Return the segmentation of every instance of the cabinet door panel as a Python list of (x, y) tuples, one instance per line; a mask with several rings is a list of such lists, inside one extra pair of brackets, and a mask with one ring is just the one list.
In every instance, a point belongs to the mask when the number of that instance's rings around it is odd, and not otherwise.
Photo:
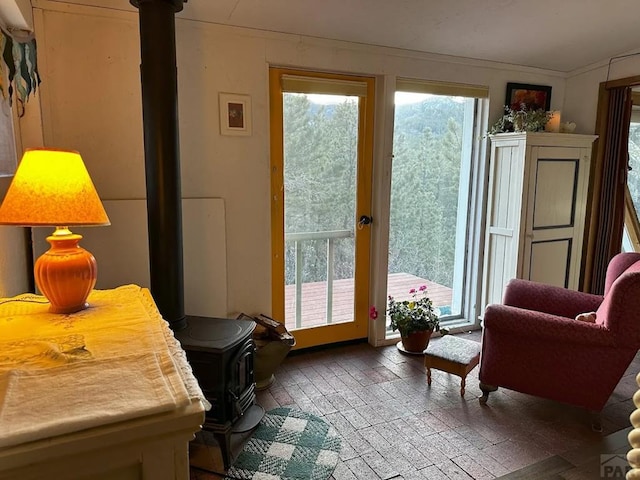
[[(542, 282), (574, 289), (578, 289), (582, 238), (584, 227), (585, 198), (588, 180), (589, 150), (584, 148), (557, 147), (547, 145), (531, 147), (530, 164), (532, 172), (529, 191), (524, 251), (523, 277)], [(566, 239), (572, 239), (568, 245)]]
[(578, 159), (542, 159), (537, 160), (533, 222), (533, 229), (566, 227), (574, 225), (576, 192), (577, 188)]
[(513, 142), (500, 149), (494, 150), (492, 164), (490, 169), (489, 192), (490, 201), (488, 215), (486, 243), (485, 269), (487, 273), (484, 277), (483, 294), (482, 302), (483, 308), (489, 303), (498, 303), (502, 302), (503, 288), (507, 281), (518, 276), (518, 256), (521, 224), (522, 192), (524, 181), (524, 164), (522, 156), (518, 154), (523, 148), (522, 142)]
[(510, 247), (512, 243), (511, 235), (494, 235), (489, 236), (489, 244), (487, 249), (488, 257), (490, 263), (491, 275), (485, 287), (484, 298), (483, 300), (485, 305), (491, 303), (501, 303), (502, 299), (504, 285), (515, 275), (514, 272), (515, 264), (511, 260), (512, 256)]
[(572, 239), (568, 238), (547, 241), (533, 242), (531, 246), (531, 253), (528, 279), (534, 281), (566, 288), (568, 287), (569, 275), (568, 275), (571, 256)]

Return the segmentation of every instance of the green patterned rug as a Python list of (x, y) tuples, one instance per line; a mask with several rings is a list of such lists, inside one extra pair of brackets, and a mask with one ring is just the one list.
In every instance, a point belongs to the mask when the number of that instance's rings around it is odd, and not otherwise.
[(331, 475), (337, 463), (341, 445), (340, 438), (332, 427), (319, 417), (292, 408), (276, 408), (266, 413), (255, 431), (247, 442), (227, 473), (225, 480), (325, 480)]

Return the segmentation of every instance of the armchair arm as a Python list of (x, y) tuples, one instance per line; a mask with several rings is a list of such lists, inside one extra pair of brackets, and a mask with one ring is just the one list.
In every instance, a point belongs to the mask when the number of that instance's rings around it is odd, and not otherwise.
[(578, 321), (541, 312), (537, 312), (506, 305), (490, 304), (486, 309), (482, 327), (488, 331), (495, 331), (504, 332), (514, 336), (526, 337), (531, 340), (544, 340), (550, 343), (570, 343), (574, 344), (611, 347), (615, 345), (615, 336), (608, 331), (603, 325)]
[(506, 286), (503, 299), (503, 304), (530, 310), (536, 311), (573, 319), (576, 315), (597, 310), (603, 300), (603, 296), (586, 293), (521, 279), (513, 279)]

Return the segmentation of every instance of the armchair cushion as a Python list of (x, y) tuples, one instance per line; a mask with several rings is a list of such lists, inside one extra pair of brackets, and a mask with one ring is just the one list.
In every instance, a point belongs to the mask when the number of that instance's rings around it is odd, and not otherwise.
[(616, 345), (612, 334), (608, 334), (605, 327), (596, 323), (580, 322), (572, 318), (567, 318), (542, 312), (538, 312), (505, 305), (493, 304), (487, 306), (483, 327), (502, 334), (526, 338), (528, 341), (545, 342), (552, 344), (562, 344), (567, 343), (588, 346), (603, 346), (612, 347)]
[(580, 292), (568, 289), (521, 279), (513, 279), (506, 286), (503, 299), (503, 304), (530, 310), (537, 311), (574, 319), (578, 314), (597, 310), (603, 300), (604, 296)]

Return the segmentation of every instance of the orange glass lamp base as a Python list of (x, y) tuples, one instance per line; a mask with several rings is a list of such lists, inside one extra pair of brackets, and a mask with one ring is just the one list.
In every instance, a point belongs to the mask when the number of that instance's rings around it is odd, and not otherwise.
[(53, 313), (73, 313), (87, 308), (86, 299), (96, 283), (97, 275), (97, 262), (92, 254), (78, 245), (83, 235), (73, 234), (67, 228), (59, 229), (46, 239), (52, 247), (36, 260), (34, 271), (36, 284), (42, 293), (50, 302), (49, 311)]

